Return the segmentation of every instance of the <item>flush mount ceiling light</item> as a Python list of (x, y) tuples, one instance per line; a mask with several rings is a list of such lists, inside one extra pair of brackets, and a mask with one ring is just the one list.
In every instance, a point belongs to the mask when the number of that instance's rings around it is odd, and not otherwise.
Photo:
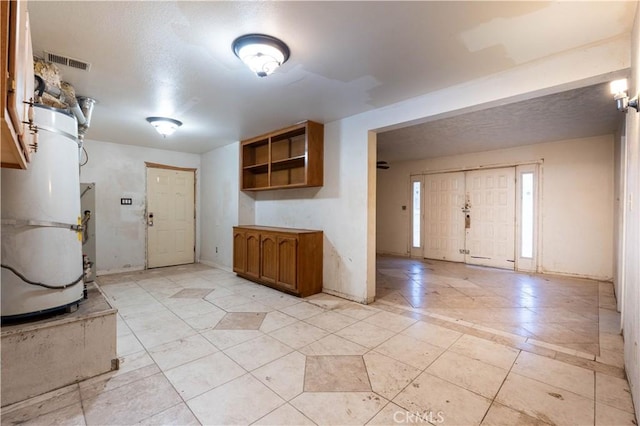
[(235, 54), (240, 59), (255, 73), (260, 77), (265, 77), (271, 74), (280, 66), (288, 60), (290, 53), (289, 49), (285, 43), (278, 39), (267, 35), (259, 34), (248, 34), (239, 37), (232, 42), (232, 47)]
[(174, 119), (163, 117), (147, 117), (146, 120), (148, 122), (155, 128), (158, 133), (164, 137), (168, 136), (174, 133), (176, 129), (182, 125), (182, 122)]

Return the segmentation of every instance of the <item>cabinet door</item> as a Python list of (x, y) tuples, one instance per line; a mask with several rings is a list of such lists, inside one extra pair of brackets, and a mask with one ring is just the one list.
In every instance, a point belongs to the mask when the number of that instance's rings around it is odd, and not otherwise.
[(262, 260), (261, 265), (262, 266), (260, 278), (266, 282), (275, 283), (277, 279), (278, 252), (277, 249), (277, 240), (275, 236), (266, 234), (261, 235)]
[(246, 254), (247, 260), (245, 273), (249, 276), (256, 278), (259, 278), (260, 274), (260, 234), (255, 232), (246, 232)]
[(277, 237), (278, 263), (277, 284), (292, 290), (296, 290), (297, 286), (297, 250), (298, 240), (294, 237)]
[(247, 256), (246, 233), (242, 231), (234, 231), (233, 238), (233, 271), (237, 273), (246, 273)]
[(2, 134), (2, 166), (26, 168), (26, 164), (29, 160), (29, 146), (32, 142), (33, 137), (24, 123), (28, 118), (28, 105), (23, 102), (28, 101), (34, 94), (34, 85), (33, 58), (26, 1), (2, 1), (2, 27), (8, 24), (6, 28), (2, 28), (2, 53), (3, 57), (2, 66), (3, 77), (8, 76), (2, 83)]

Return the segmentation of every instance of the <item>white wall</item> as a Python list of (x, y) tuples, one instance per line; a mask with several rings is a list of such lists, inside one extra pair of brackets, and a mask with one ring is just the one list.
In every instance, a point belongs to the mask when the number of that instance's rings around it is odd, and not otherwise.
[(200, 262), (232, 271), (233, 242), (232, 227), (239, 224), (245, 225), (254, 223), (254, 203), (252, 198), (239, 191), (239, 142), (216, 149), (202, 155), (201, 162), (202, 171), (201, 176), (201, 230), (201, 243)]
[[(238, 224), (251, 224), (324, 230), (323, 276), (324, 291), (362, 302), (366, 302), (368, 293), (366, 272), (367, 252), (362, 249), (367, 246), (368, 231), (368, 166), (367, 155), (376, 149), (369, 150), (368, 144), (344, 143), (341, 139), (352, 140), (356, 137), (347, 135), (341, 122), (325, 124), (324, 157), (324, 186), (320, 188), (291, 189), (250, 193), (239, 191), (239, 142), (208, 152), (202, 156), (202, 219), (202, 237), (201, 262), (229, 269), (232, 267), (232, 226)], [(370, 278), (369, 283), (375, 284), (374, 280)], [(366, 161), (356, 161), (362, 157)]]
[(622, 290), (621, 286), (623, 273), (622, 262), (619, 261), (623, 255), (623, 240), (622, 235), (624, 231), (623, 227), (624, 221), (622, 204), (624, 203), (623, 185), (624, 181), (623, 170), (623, 165), (625, 160), (624, 155), (625, 122), (624, 119), (614, 137), (614, 258), (613, 273), (614, 271), (613, 281), (617, 304), (617, 310), (620, 311), (622, 300)]
[[(239, 191), (239, 142), (202, 154), (202, 218), (202, 237), (201, 262), (229, 269), (232, 267), (232, 226), (238, 224), (251, 224), (324, 230), (323, 277), (324, 291), (362, 302), (366, 302), (368, 293), (375, 289), (367, 289), (367, 282), (375, 286), (375, 281), (366, 276), (367, 257), (375, 258), (375, 252), (370, 257), (363, 249), (367, 244), (368, 235), (374, 234), (367, 232), (369, 211), (367, 204), (369, 198), (367, 173), (370, 169), (367, 157), (375, 148), (369, 149), (369, 144), (346, 143), (341, 140), (352, 141), (356, 135), (349, 135), (341, 122), (325, 124), (324, 159), (324, 186), (320, 188), (310, 188), (268, 191), (251, 193)], [(371, 158), (371, 165), (375, 166), (375, 159)]]
[[(146, 229), (145, 216), (146, 194), (146, 170), (145, 161), (180, 167), (200, 169), (200, 156), (196, 155), (99, 141), (88, 140), (84, 143), (90, 160), (81, 169), (80, 182), (95, 182), (96, 210), (92, 216), (96, 226), (97, 274), (144, 269), (146, 262)], [(199, 208), (200, 204), (198, 171), (196, 173), (196, 257), (199, 252)], [(132, 198), (133, 206), (120, 206), (120, 199), (124, 197)]]
[(350, 128), (342, 121), (325, 124), (324, 153), (324, 186), (320, 188), (312, 188), (259, 192), (255, 194), (255, 222), (260, 225), (318, 229), (324, 231), (323, 282), (323, 291), (361, 302), (367, 302), (367, 278), (366, 266), (367, 262), (368, 190), (368, 157), (369, 153), (366, 130), (364, 136), (365, 143), (355, 143), (360, 135), (351, 132), (359, 130)]
[[(624, 281), (622, 292), (617, 296), (622, 298), (622, 321), (625, 357), (625, 366), (631, 389), (637, 416), (640, 415), (640, 115), (632, 108), (626, 115), (626, 141), (625, 139), (626, 161), (623, 170), (626, 175), (626, 198), (622, 190), (620, 208), (625, 210), (625, 217), (624, 232), (622, 236), (624, 244), (623, 251), (623, 257), (618, 260)], [(632, 70), (629, 94), (634, 97), (640, 89), (640, 8), (637, 8), (632, 38), (631, 56)]]
[[(393, 163), (390, 169), (379, 171), (377, 252), (407, 255), (409, 244), (409, 220), (410, 196), (408, 191), (411, 174), (500, 164), (504, 165), (538, 161), (544, 159), (541, 172), (542, 184), (540, 258), (541, 272), (576, 275), (610, 281), (613, 275), (613, 207), (614, 152), (613, 135), (532, 145), (515, 148), (409, 162)], [(406, 211), (401, 210), (402, 205), (408, 206)]]
[[(367, 302), (367, 293), (373, 294), (373, 288), (367, 289), (367, 282), (375, 286), (375, 280), (367, 279), (365, 266), (368, 257), (375, 259), (375, 253), (371, 256), (361, 249), (369, 236), (374, 234), (367, 231), (369, 210), (367, 204), (369, 197), (367, 174), (369, 170), (367, 156), (371, 152), (375, 152), (375, 145), (371, 151), (368, 144), (340, 143), (342, 137), (351, 140), (340, 122), (325, 124), (324, 159), (324, 186), (320, 188), (310, 188), (268, 191), (251, 193), (239, 191), (239, 144), (237, 143), (208, 152), (202, 156), (202, 238), (201, 261), (228, 269), (232, 266), (232, 226), (238, 224), (251, 224), (324, 230), (323, 277), (324, 291), (362, 302)], [(366, 161), (351, 161), (362, 158)]]

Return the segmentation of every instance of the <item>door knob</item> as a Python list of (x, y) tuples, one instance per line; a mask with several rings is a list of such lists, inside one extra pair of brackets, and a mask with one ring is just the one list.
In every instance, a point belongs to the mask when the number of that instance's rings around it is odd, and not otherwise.
[(153, 213), (149, 213), (148, 218), (148, 226), (153, 226), (154, 221), (153, 219), (154, 217)]

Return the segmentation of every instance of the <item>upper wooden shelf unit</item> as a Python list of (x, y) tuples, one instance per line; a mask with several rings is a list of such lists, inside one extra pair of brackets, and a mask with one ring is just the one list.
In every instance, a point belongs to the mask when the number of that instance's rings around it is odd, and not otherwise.
[(241, 142), (241, 190), (252, 191), (323, 186), (323, 152), (324, 130), (323, 125), (309, 120), (295, 125)]

